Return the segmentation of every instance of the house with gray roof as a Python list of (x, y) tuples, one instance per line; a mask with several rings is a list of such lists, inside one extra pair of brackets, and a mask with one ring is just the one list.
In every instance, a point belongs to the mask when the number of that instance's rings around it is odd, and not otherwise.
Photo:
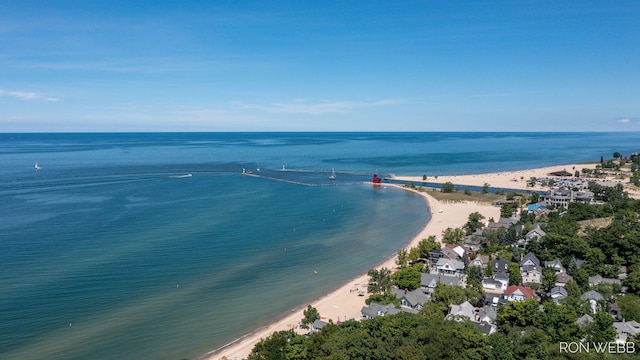
[(589, 324), (593, 322), (593, 318), (589, 315), (588, 314), (584, 314), (575, 321), (576, 324), (584, 328), (585, 327)]
[(559, 259), (557, 258), (551, 261), (544, 261), (544, 266), (550, 268), (555, 269), (553, 270), (558, 274), (566, 272), (566, 270)]
[(553, 288), (552, 288), (548, 294), (548, 295), (552, 300), (556, 302), (569, 296), (567, 290), (562, 287), (557, 286)]
[(312, 324), (311, 328), (311, 332), (314, 333), (321, 331), (328, 323), (324, 321), (319, 320), (315, 320)]
[(481, 284), (483, 288), (487, 291), (492, 292), (501, 292), (507, 288), (509, 280), (509, 274), (503, 271), (495, 272), (491, 278), (484, 278)]
[(616, 331), (617, 335), (616, 342), (621, 343), (626, 343), (627, 339), (640, 333), (640, 323), (633, 321), (628, 321), (624, 322), (614, 322), (613, 325)]
[(535, 228), (530, 231), (525, 235), (525, 240), (526, 238), (527, 242), (535, 239), (539, 239), (545, 236), (547, 234), (540, 227), (536, 226)]
[(466, 301), (459, 305), (450, 305), (450, 309), (449, 313), (446, 318), (446, 319), (459, 321), (461, 317), (465, 317), (472, 321), (476, 321), (476, 314), (475, 307)]
[(504, 259), (497, 259), (492, 262), (492, 268), (494, 273), (502, 271), (508, 271), (508, 267), (510, 263), (511, 262)]
[(484, 255), (478, 254), (474, 259), (469, 262), (469, 266), (476, 266), (481, 268), (482, 269), (486, 269), (489, 263), (489, 257), (488, 255)]
[(589, 286), (596, 286), (602, 283), (611, 284), (621, 285), (622, 284), (620, 280), (618, 279), (609, 278), (605, 278), (598, 274), (598, 275), (590, 277), (588, 277), (588, 280)]
[(530, 252), (523, 256), (523, 257), (521, 261), (520, 262), (520, 266), (540, 266), (540, 260), (532, 253), (534, 252)]
[(423, 307), (426, 302), (430, 301), (430, 295), (426, 293), (424, 289), (421, 288), (410, 291), (395, 288), (390, 291), (401, 301), (401, 307), (419, 310)]
[(438, 274), (447, 275), (460, 275), (464, 274), (465, 266), (463, 262), (456, 260), (441, 258), (436, 264), (435, 269)]
[(393, 315), (401, 312), (400, 308), (397, 308), (392, 304), (383, 305), (378, 303), (371, 303), (370, 305), (364, 306), (361, 310), (361, 314), (363, 319), (367, 319), (374, 318), (378, 316)]
[(555, 286), (564, 287), (569, 281), (573, 280), (573, 277), (570, 275), (564, 272), (557, 274), (557, 278), (556, 281)]
[(589, 302), (591, 306), (592, 312), (595, 314), (597, 311), (601, 309), (601, 302), (604, 302), (604, 299), (601, 294), (593, 290), (590, 290), (581, 295), (581, 299)]
[(440, 282), (448, 285), (455, 286), (462, 286), (462, 280), (457, 276), (451, 276), (435, 274), (421, 273), (421, 287), (425, 293), (430, 294), (434, 291), (439, 281)]

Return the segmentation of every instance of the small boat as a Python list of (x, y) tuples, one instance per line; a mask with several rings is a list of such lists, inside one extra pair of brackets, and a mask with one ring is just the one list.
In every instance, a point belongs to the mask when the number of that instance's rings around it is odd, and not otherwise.
[(169, 178), (175, 178), (173, 179), (181, 178), (185, 178), (192, 177), (192, 174), (191, 173), (187, 173), (189, 174), (181, 175), (169, 176)]
[(37, 171), (41, 169), (41, 168), (36, 161), (34, 168), (35, 168), (35, 171)]
[(336, 178), (335, 170), (333, 168), (332, 170), (332, 175), (328, 178), (331, 180), (335, 180)]

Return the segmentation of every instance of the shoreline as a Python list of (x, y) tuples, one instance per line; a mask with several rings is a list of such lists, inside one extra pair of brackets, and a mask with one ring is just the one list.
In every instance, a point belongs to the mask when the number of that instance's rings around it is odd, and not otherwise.
[[(297, 326), (303, 318), (303, 312), (309, 304), (318, 310), (323, 321), (339, 322), (348, 319), (360, 319), (360, 310), (365, 304), (366, 296), (359, 296), (352, 291), (355, 287), (364, 286), (365, 292), (369, 277), (365, 272), (308, 303), (294, 309), (288, 314), (284, 314), (268, 324), (252, 331), (244, 336), (206, 354), (199, 358), (207, 360), (236, 359), (245, 359), (250, 353), (256, 343), (277, 331), (293, 329), (301, 335), (310, 331)], [(422, 239), (434, 235), (440, 243), (442, 232), (450, 226), (461, 227), (468, 219), (468, 215), (477, 211), (487, 219), (492, 217), (496, 219), (500, 217), (500, 208), (489, 204), (468, 201), (454, 202), (439, 201), (426, 192), (422, 192), (396, 184), (384, 183), (380, 185), (412, 192), (422, 196), (427, 205), (430, 217), (424, 225), (411, 239), (398, 249), (409, 249), (416, 246)], [(582, 175), (582, 168), (593, 169), (597, 163), (559, 165), (530, 169), (467, 175), (432, 176), (428, 174), (426, 181), (420, 176), (393, 176), (393, 180), (436, 183), (440, 184), (451, 182), (455, 185), (482, 187), (485, 183), (494, 188), (507, 188), (525, 190), (544, 190), (548, 188), (537, 185), (532, 187), (526, 184), (532, 178), (558, 178), (548, 173), (565, 170), (572, 174), (577, 171)], [(386, 267), (393, 271), (396, 267), (395, 260), (398, 253), (393, 253), (371, 268), (378, 269)], [(613, 183), (621, 182), (620, 179), (610, 178), (597, 180)]]
[[(205, 360), (234, 359), (244, 359), (248, 356), (255, 345), (262, 339), (270, 336), (273, 332), (292, 329), (301, 335), (310, 331), (297, 327), (303, 318), (303, 312), (309, 304), (318, 310), (323, 321), (341, 322), (348, 319), (361, 319), (360, 311), (365, 304), (366, 296), (360, 296), (352, 289), (363, 287), (366, 295), (366, 284), (368, 284), (368, 276), (365, 272), (329, 291), (321, 296), (282, 315), (266, 325), (255, 329), (247, 334), (205, 354), (198, 358)], [(487, 218), (494, 217), (499, 217), (499, 208), (492, 205), (469, 202), (450, 203), (438, 201), (427, 193), (417, 191), (394, 184), (383, 183), (382, 185), (412, 192), (422, 197), (427, 205), (430, 217), (421, 229), (401, 247), (397, 250), (413, 248), (423, 239), (434, 234), (439, 240), (443, 230), (452, 225), (461, 226), (466, 222), (469, 214), (478, 211)], [(396, 266), (395, 261), (397, 253), (392, 253), (371, 268), (379, 269), (385, 267), (393, 270)]]

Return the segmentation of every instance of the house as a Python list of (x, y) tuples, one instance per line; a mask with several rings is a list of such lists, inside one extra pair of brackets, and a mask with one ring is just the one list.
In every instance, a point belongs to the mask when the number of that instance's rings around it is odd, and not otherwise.
[(435, 266), (437, 274), (448, 275), (460, 275), (464, 274), (465, 265), (461, 261), (443, 258), (440, 258)]
[(528, 232), (525, 236), (525, 238), (527, 242), (531, 241), (535, 239), (539, 239), (545, 236), (547, 234), (540, 227), (536, 226), (535, 228)]
[(478, 254), (473, 260), (469, 262), (469, 266), (476, 266), (481, 268), (482, 269), (486, 269), (489, 263), (489, 256), (485, 255), (482, 255)]
[(472, 321), (476, 321), (476, 311), (474, 306), (467, 301), (459, 305), (450, 305), (450, 309), (449, 313), (446, 318), (446, 319), (450, 320), (454, 320), (459, 321), (461, 317), (465, 317)]
[(494, 273), (502, 271), (508, 271), (508, 267), (510, 263), (511, 262), (504, 259), (497, 259), (499, 260), (494, 260), (492, 263), (492, 268)]
[(487, 223), (487, 228), (490, 230), (496, 230), (502, 228), (507, 229), (512, 225), (518, 222), (520, 220), (517, 218), (503, 218), (501, 217), (498, 222), (491, 222)]
[(593, 318), (589, 315), (588, 314), (584, 314), (575, 321), (575, 323), (581, 327), (585, 328), (589, 324), (593, 322)]
[(319, 320), (315, 320), (312, 324), (311, 328), (311, 332), (314, 333), (321, 331), (328, 323), (324, 321)]
[(557, 286), (553, 288), (552, 288), (548, 294), (548, 295), (552, 300), (557, 302), (558, 301), (567, 297), (568, 297), (568, 293), (567, 290), (562, 287)]
[(508, 302), (517, 301), (521, 301), (526, 299), (533, 298), (535, 294), (533, 289), (529, 287), (518, 285), (519, 286), (513, 285), (507, 287), (504, 292), (504, 297)]
[(555, 270), (556, 274), (558, 274), (566, 272), (566, 271), (560, 260), (557, 258), (551, 261), (545, 261), (544, 264), (545, 267), (551, 268)]
[(361, 310), (362, 319), (367, 319), (374, 318), (377, 316), (393, 315), (401, 312), (400, 308), (396, 308), (393, 304), (382, 305), (378, 303), (371, 303), (370, 305), (364, 306)]
[(587, 263), (587, 261), (585, 260), (580, 259), (576, 259), (575, 256), (572, 256), (572, 258), (570, 260), (568, 268), (570, 269), (574, 267), (578, 269), (580, 269), (583, 265)]
[(479, 328), (484, 335), (490, 335), (496, 332), (497, 332), (497, 326), (493, 324), (484, 322), (473, 322), (473, 324)]
[(445, 284), (453, 286), (462, 286), (462, 282), (459, 277), (455, 276), (446, 276), (435, 274), (421, 273), (421, 288), (425, 294), (432, 294), (436, 287), (438, 282)]
[(463, 245), (467, 247), (473, 252), (474, 252), (478, 251), (481, 247), (482, 242), (486, 240), (486, 238), (485, 237), (480, 235), (473, 234), (471, 235), (466, 236), (463, 240)]
[(521, 275), (523, 284), (541, 284), (542, 274), (540, 266), (526, 265), (520, 268)]
[(565, 189), (556, 188), (547, 191), (540, 196), (540, 201), (548, 205), (552, 205), (564, 207), (568, 207), (568, 204), (572, 202), (583, 202), (588, 203), (592, 201), (594, 197), (593, 193), (589, 191), (576, 191)]
[(531, 252), (530, 252), (523, 256), (523, 257), (520, 263), (520, 266), (528, 266), (526, 265), (533, 266), (540, 266), (540, 260)]
[(555, 285), (556, 286), (560, 287), (564, 287), (569, 281), (573, 280), (573, 278), (572, 276), (564, 272), (562, 273), (557, 274), (557, 279)]
[(619, 279), (605, 278), (599, 275), (597, 275), (592, 277), (588, 277), (588, 280), (589, 286), (596, 286), (602, 283), (608, 284), (612, 284), (621, 285), (621, 281)]
[(401, 307), (410, 309), (419, 310), (423, 307), (426, 302), (430, 301), (430, 294), (426, 293), (424, 289), (416, 289), (412, 291), (408, 291), (395, 288), (391, 290), (394, 295), (400, 300)]
[(589, 302), (591, 306), (592, 312), (595, 314), (601, 307), (600, 302), (605, 300), (604, 299), (601, 294), (593, 290), (590, 290), (581, 295), (581, 299)]
[(614, 322), (613, 326), (616, 330), (617, 336), (616, 342), (621, 343), (626, 343), (627, 339), (640, 333), (640, 323), (633, 321), (628, 321), (624, 322)]
[[(506, 288), (507, 284), (506, 286), (502, 281), (497, 280), (493, 278), (487, 278), (482, 280), (481, 284), (484, 290), (487, 291), (497, 292), (501, 291)], [(507, 283), (508, 285), (508, 280)]]

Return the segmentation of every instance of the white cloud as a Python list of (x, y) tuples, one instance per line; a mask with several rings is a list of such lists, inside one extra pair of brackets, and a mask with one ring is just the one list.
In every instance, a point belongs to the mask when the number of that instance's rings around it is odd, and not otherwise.
[(627, 123), (631, 123), (631, 119), (627, 118), (622, 118), (624, 119), (618, 119), (617, 121), (618, 123), (622, 123), (626, 124)]
[(34, 100), (50, 102), (56, 102), (60, 100), (54, 97), (44, 96), (33, 92), (17, 91), (5, 91), (0, 89), (0, 96), (5, 96), (12, 97), (24, 100)]
[(379, 100), (381, 101), (365, 102), (341, 101), (311, 103), (304, 101), (295, 101), (287, 103), (274, 103), (269, 105), (239, 104), (244, 108), (260, 110), (270, 113), (291, 114), (300, 114), (315, 115), (331, 113), (347, 113), (355, 109), (366, 108), (397, 104), (407, 102), (404, 100)]

